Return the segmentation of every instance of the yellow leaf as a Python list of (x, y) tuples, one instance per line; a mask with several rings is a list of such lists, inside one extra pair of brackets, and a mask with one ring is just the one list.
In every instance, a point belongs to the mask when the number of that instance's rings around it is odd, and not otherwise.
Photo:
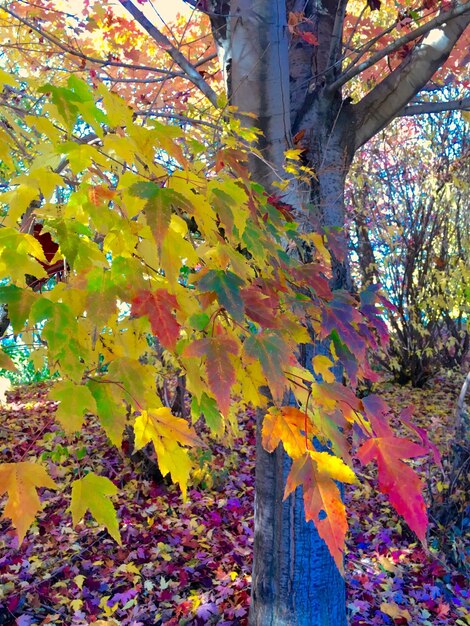
[(325, 476), (341, 482), (352, 484), (357, 483), (357, 479), (355, 474), (351, 468), (342, 461), (342, 459), (327, 452), (310, 451), (309, 453), (311, 457), (317, 464), (317, 470), (320, 476)]
[(290, 149), (285, 152), (285, 155), (286, 159), (297, 160), (299, 160), (303, 151), (304, 150), (296, 149)]
[(307, 428), (310, 424), (308, 419), (305, 414), (295, 407), (284, 407), (280, 410), (272, 406), (264, 418), (262, 429), (262, 443), (264, 448), (269, 452), (273, 452), (281, 441), (288, 455), (294, 459), (301, 457), (305, 453), (307, 446), (311, 446), (309, 439), (305, 437), (304, 431), (306, 419), (307, 421)]
[(187, 450), (168, 438), (159, 438), (154, 440), (154, 445), (157, 456), (159, 468), (163, 476), (170, 474), (172, 481), (179, 484), (182, 492), (183, 500), (186, 500), (187, 486), (192, 466)]
[(17, 80), (9, 73), (1, 69), (0, 70), (0, 84), (16, 87), (18, 86)]
[(395, 603), (387, 603), (383, 602), (380, 606), (380, 610), (387, 615), (393, 619), (404, 617), (408, 621), (406, 622), (411, 622), (411, 615), (407, 609), (402, 609)]
[(157, 438), (165, 437), (177, 442), (182, 445), (193, 446), (203, 446), (205, 445), (185, 419), (175, 417), (167, 406), (147, 411), (142, 411), (142, 414), (136, 418), (134, 426), (135, 436), (135, 447), (137, 451), (149, 442), (153, 441)]
[(56, 489), (56, 484), (50, 477), (42, 466), (31, 462), (21, 462), (17, 463), (8, 463), (0, 464), (0, 494), (8, 492), (8, 498), (3, 515), (10, 518), (17, 530), (20, 544), (22, 542), (27, 531), (34, 520), (37, 513), (41, 508), (41, 504), (36, 489), (40, 487), (46, 487), (50, 489)]
[(332, 361), (327, 357), (323, 355), (317, 355), (312, 359), (312, 363), (315, 373), (321, 375), (324, 381), (328, 383), (333, 383), (335, 380), (335, 375), (329, 370), (334, 365)]
[(85, 576), (83, 575), (78, 575), (73, 578), (75, 583), (80, 590), (83, 588), (83, 584), (85, 580)]
[(70, 605), (73, 611), (77, 611), (80, 610), (83, 605), (83, 601), (82, 600), (77, 598), (77, 599), (72, 600), (70, 603)]
[(84, 515), (88, 509), (98, 523), (104, 525), (107, 529), (110, 535), (121, 545), (121, 539), (119, 531), (116, 512), (112, 503), (108, 497), (117, 494), (117, 487), (107, 478), (90, 472), (84, 478), (74, 481), (72, 485), (72, 498), (70, 508), (72, 514), (73, 524), (76, 525)]
[(193, 428), (184, 420), (173, 416), (167, 407), (144, 411), (136, 418), (134, 426), (135, 438), (135, 447), (137, 451), (152, 440), (157, 456), (159, 468), (163, 476), (170, 473), (172, 480), (180, 485), (184, 499), (186, 499), (187, 485), (192, 465), (187, 452), (181, 445), (194, 446), (204, 446), (203, 442), (198, 438)]

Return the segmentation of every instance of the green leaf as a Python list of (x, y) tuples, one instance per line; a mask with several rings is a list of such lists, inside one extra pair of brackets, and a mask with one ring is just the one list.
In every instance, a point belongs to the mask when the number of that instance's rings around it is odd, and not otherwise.
[(203, 292), (215, 292), (219, 302), (233, 317), (237, 322), (242, 322), (244, 315), (244, 308), (243, 301), (240, 294), (240, 288), (244, 285), (244, 281), (230, 271), (216, 270), (210, 270), (200, 278), (198, 282), (199, 289)]
[(109, 533), (116, 541), (120, 545), (122, 545), (118, 524), (117, 515), (114, 507), (108, 496), (117, 495), (117, 488), (108, 478), (90, 472), (84, 478), (74, 481), (72, 485), (72, 498), (70, 508), (72, 514), (73, 524), (77, 525), (88, 509), (98, 523), (104, 525), (107, 529)]
[(25, 323), (29, 316), (32, 305), (37, 300), (38, 296), (29, 289), (22, 289), (12, 285), (0, 287), (0, 303), (8, 305), (8, 316), (12, 325), (14, 332), (18, 333), (22, 330)]
[(88, 380), (87, 385), (96, 403), (97, 413), (99, 420), (111, 442), (117, 446), (121, 445), (123, 432), (126, 424), (127, 411), (123, 403), (123, 399), (119, 397), (119, 390), (116, 385), (111, 385), (107, 383), (102, 383), (92, 380)]
[(191, 411), (194, 422), (200, 417), (201, 413), (202, 414), (207, 425), (210, 429), (212, 433), (220, 435), (224, 429), (224, 420), (218, 408), (216, 400), (203, 392), (199, 401), (197, 400), (196, 396), (193, 396), (191, 404)]
[(96, 404), (93, 396), (88, 387), (64, 380), (56, 383), (49, 393), (49, 398), (60, 403), (57, 409), (56, 416), (66, 433), (72, 433), (80, 430), (83, 424), (83, 418), (85, 413), (96, 413)]

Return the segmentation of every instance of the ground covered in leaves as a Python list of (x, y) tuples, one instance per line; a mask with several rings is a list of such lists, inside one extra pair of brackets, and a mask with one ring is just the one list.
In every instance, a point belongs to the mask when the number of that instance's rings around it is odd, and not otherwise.
[[(185, 625), (243, 625), (247, 623), (253, 538), (254, 422), (249, 414), (242, 423), (240, 435), (230, 447), (213, 446), (197, 458), (196, 486), (189, 491), (188, 501), (183, 504), (177, 487), (158, 483), (146, 476), (146, 468), (132, 463), (124, 453), (111, 448), (97, 425), (89, 420), (85, 436), (77, 440), (65, 437), (53, 420), (54, 404), (46, 400), (46, 386), (16, 388), (8, 395), (9, 403), (0, 410), (0, 452), (2, 462), (41, 458), (55, 479), (65, 487), (61, 492), (42, 490), (44, 509), (20, 547), (8, 519), (0, 521), (0, 626), (47, 624), (80, 626), (92, 623), (134, 626)], [(438, 535), (429, 534), (430, 552), (426, 553), (383, 498), (375, 493), (374, 468), (366, 467), (366, 484), (347, 491), (350, 530), (347, 563), (348, 609), (351, 626), (392, 624), (439, 625), (470, 625), (466, 576), (443, 553)], [(459, 381), (445, 375), (435, 380), (432, 388), (418, 390), (383, 385), (381, 392), (398, 410), (411, 403), (416, 406), (415, 421), (425, 428), (444, 455), (449, 451)], [(70, 491), (66, 485), (77, 477), (78, 467), (83, 475), (88, 468), (111, 479), (120, 490), (116, 500), (123, 544), (121, 548), (89, 517), (73, 528), (69, 511)], [(423, 466), (423, 472), (436, 494), (446, 487), (436, 466)], [(453, 530), (453, 543), (447, 551), (462, 551), (465, 519), (461, 527)]]

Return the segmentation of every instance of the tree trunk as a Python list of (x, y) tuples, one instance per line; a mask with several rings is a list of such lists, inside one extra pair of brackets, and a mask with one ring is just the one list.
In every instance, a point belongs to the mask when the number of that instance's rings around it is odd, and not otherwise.
[[(263, 415), (259, 414), (258, 422), (256, 458), (255, 523), (254, 557), (251, 601), (249, 626), (347, 626), (345, 583), (323, 541), (319, 536), (313, 522), (306, 522), (301, 487), (283, 503), (284, 489), (291, 462), (280, 446), (272, 455), (262, 448), (260, 434)], [(307, 367), (316, 350), (313, 345), (302, 346), (300, 362)]]
[[(251, 626), (346, 626), (345, 584), (324, 541), (320, 538), (314, 524), (305, 520), (302, 489), (298, 489), (286, 501), (282, 501), (290, 460), (281, 447), (271, 454), (262, 449), (260, 431), (262, 417), (260, 415), (257, 440), (255, 503), (255, 533), (252, 599), (249, 622)], [(264, 159), (252, 157), (250, 167), (251, 177), (277, 196), (280, 192), (275, 183), (287, 178), (284, 170), (285, 150), (292, 146), (292, 115), (300, 120), (300, 114), (292, 106), (289, 76), (289, 54), (287, 36), (285, 0), (232, 0), (226, 24), (226, 38), (221, 55), (224, 59), (228, 95), (231, 104), (237, 107), (240, 118), (245, 111), (256, 115), (256, 123), (251, 116), (245, 120), (248, 125), (255, 124), (263, 132), (259, 144)], [(292, 179), (289, 189), (283, 193), (283, 199), (297, 208), (300, 227), (310, 232), (320, 223), (328, 227), (341, 227), (344, 222), (344, 178), (351, 158), (346, 156), (338, 113), (341, 103), (335, 109), (320, 99), (321, 112), (315, 106), (308, 109), (316, 113), (306, 121), (309, 163), (318, 174), (308, 189), (300, 189), (296, 181)], [(334, 288), (346, 287), (348, 281), (345, 260), (336, 260), (334, 270)], [(301, 350), (303, 365), (311, 368), (314, 344)], [(300, 196), (313, 200), (311, 204), (299, 201)], [(301, 204), (311, 207), (306, 210)]]

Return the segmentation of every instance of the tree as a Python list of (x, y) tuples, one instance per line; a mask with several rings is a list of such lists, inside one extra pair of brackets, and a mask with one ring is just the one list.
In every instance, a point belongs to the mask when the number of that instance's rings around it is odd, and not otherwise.
[[(397, 16), (384, 9), (385, 26), (367, 11), (380, 8), (380, 2), (369, 2), (367, 7), (341, 1), (324, 3), (284, 1), (210, 1), (193, 3), (209, 16), (223, 70), (229, 105), (237, 109), (240, 121), (261, 131), (258, 149), (249, 148), (250, 178), (271, 192), (271, 205), (283, 215), (294, 215), (298, 223), (298, 254), (310, 269), (322, 251), (321, 241), (310, 235), (320, 227), (332, 252), (333, 277), (330, 284), (342, 294), (319, 296), (320, 303), (335, 302), (330, 310), (346, 317), (346, 325), (337, 320), (314, 327), (317, 337), (328, 339), (340, 352), (350, 380), (355, 378), (355, 370), (351, 365), (351, 349), (360, 362), (371, 336), (355, 344), (350, 332), (360, 324), (343, 291), (351, 285), (345, 255), (345, 236), (335, 234), (344, 224), (344, 181), (355, 151), (398, 115), (468, 107), (468, 99), (446, 104), (441, 102), (413, 103), (413, 99), (451, 55), (470, 19), (470, 5), (453, 1), (437, 12), (432, 2)], [(332, 558), (310, 524), (305, 523), (300, 490), (282, 506), (286, 461), (280, 449), (270, 455), (260, 449), (257, 465), (257, 521), (252, 624), (345, 624), (344, 586)], [(181, 70), (179, 77), (198, 87), (213, 106), (226, 105), (193, 64), (128, 0), (120, 2)], [(222, 283), (211, 273), (212, 283), (206, 278), (206, 289), (236, 321), (240, 314), (230, 294), (238, 293), (242, 285)], [(123, 63), (110, 56), (100, 61), (67, 42), (60, 53), (72, 53), (78, 61), (77, 71), (89, 70), (94, 81), (97, 66), (106, 71)], [(75, 124), (76, 112), (65, 102), (91, 102), (79, 83), (71, 83), (65, 91), (52, 91), (57, 113), (67, 113)], [(43, 17), (33, 22), (6, 5), (2, 10), (54, 46), (62, 42), (57, 37), (57, 17), (50, 22), (56, 34), (50, 35)], [(77, 238), (65, 236), (55, 224), (55, 232), (68, 259), (77, 259)], [(217, 400), (223, 411), (227, 408), (226, 389), (217, 388), (214, 377), (205, 397)], [(143, 201), (158, 198), (157, 190), (139, 187), (129, 194)], [(207, 337), (186, 352), (188, 359), (209, 353)], [(374, 437), (364, 444), (362, 460), (371, 460), (381, 426), (377, 426)], [(138, 316), (149, 312), (149, 297), (142, 293), (133, 305)], [(305, 346), (300, 363), (302, 374), (308, 380), (307, 366), (313, 355), (311, 349)], [(100, 184), (91, 204), (112, 201)], [(284, 352), (275, 341), (269, 345), (278, 360), (288, 367)], [(167, 312), (182, 307), (170, 298), (157, 304)], [(279, 382), (271, 368), (268, 383), (279, 397)], [(409, 443), (405, 458), (424, 453), (421, 447)], [(299, 169), (286, 164), (285, 153), (301, 160)], [(181, 158), (180, 151), (161, 145), (176, 162)], [(335, 403), (349, 405), (361, 409), (351, 395)], [(47, 318), (45, 305), (38, 305), (36, 322)], [(99, 114), (93, 109), (94, 132), (100, 137)], [(29, 253), (40, 259), (41, 251), (28, 239)], [(233, 123), (238, 133), (248, 140), (254, 135)], [(318, 270), (313, 281), (314, 291), (323, 288)], [(256, 201), (272, 217), (274, 213), (258, 195)], [(299, 344), (309, 344), (311, 337), (292, 335)], [(116, 241), (107, 232), (107, 243), (115, 254)], [(93, 384), (95, 402), (106, 402)], [(231, 383), (233, 371), (225, 364), (226, 381)], [(224, 352), (238, 352), (233, 343), (226, 343)], [(172, 346), (176, 335), (171, 330), (165, 340)], [(310, 394), (306, 395), (303, 412), (307, 414)], [(15, 301), (11, 289), (3, 301)], [(194, 108), (188, 117), (194, 121), (199, 116)], [(340, 340), (334, 335), (335, 326), (342, 329)], [(65, 388), (60, 399), (68, 398), (70, 390)], [(291, 479), (290, 489), (304, 481), (297, 481)], [(83, 104), (74, 106), (84, 116)], [(269, 303), (273, 311), (279, 312), (278, 305)], [(301, 473), (294, 454), (294, 469)], [(347, 478), (346, 472), (329, 475)], [(80, 160), (74, 175), (84, 167)], [(110, 75), (109, 82), (123, 78)], [(231, 155), (233, 168), (238, 155)], [(66, 70), (72, 68), (66, 55)], [(153, 325), (157, 337), (162, 330)], [(363, 301), (366, 318), (368, 302)], [(254, 193), (247, 188), (245, 198)], [(317, 512), (317, 523), (324, 521)], [(69, 145), (68, 159), (74, 151)], [(169, 111), (170, 118), (180, 113)], [(24, 205), (15, 208), (22, 214)], [(54, 333), (47, 339), (53, 344)]]
[(386, 357), (379, 360), (401, 385), (410, 382), (415, 386), (421, 386), (442, 367), (453, 368), (462, 366), (468, 351), (470, 337), (465, 327), (468, 314), (468, 298), (467, 294), (469, 275), (468, 257), (469, 233), (467, 221), (461, 217), (468, 212), (468, 157), (467, 126), (457, 113), (449, 112), (438, 116), (429, 116), (420, 124), (417, 118), (400, 118), (362, 149), (352, 168), (346, 195), (348, 214), (352, 227), (351, 245), (355, 252), (357, 271), (354, 277), (363, 285), (380, 281), (395, 309), (388, 321), (391, 329), (391, 340)]

